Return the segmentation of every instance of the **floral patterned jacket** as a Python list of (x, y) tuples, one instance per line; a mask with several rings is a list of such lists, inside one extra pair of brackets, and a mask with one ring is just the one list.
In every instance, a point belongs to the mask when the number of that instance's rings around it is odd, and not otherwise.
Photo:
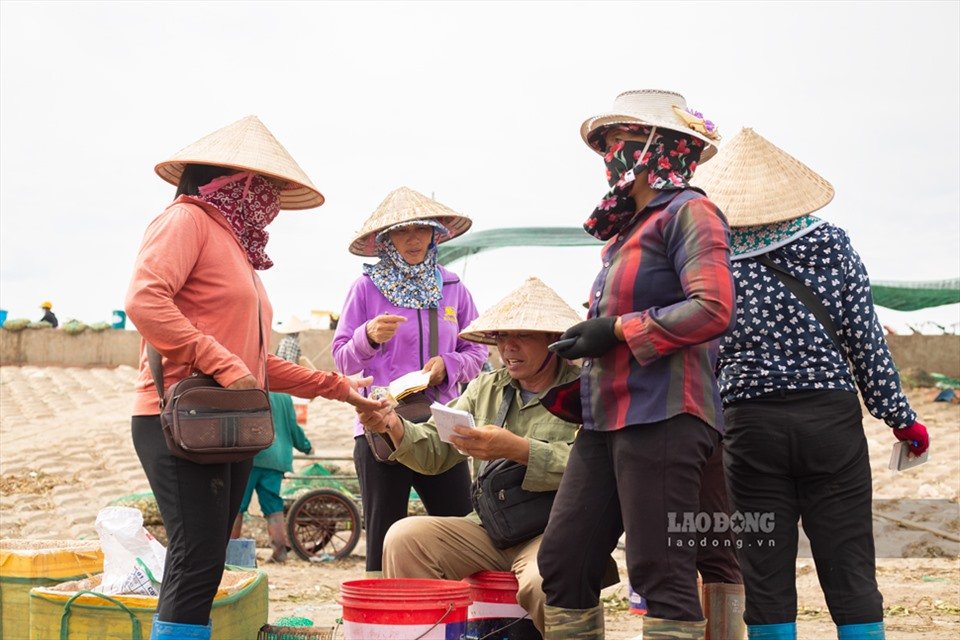
[[(757, 247), (755, 233), (753, 245), (733, 239), (732, 271), (736, 283), (737, 325), (721, 341), (718, 368), (721, 397), (725, 406), (780, 390), (834, 389), (855, 392), (858, 387), (869, 412), (895, 429), (911, 425), (917, 419), (906, 398), (874, 308), (867, 272), (843, 229), (809, 216), (806, 226), (794, 224), (788, 242), (777, 242), (772, 237), (763, 238), (769, 250)], [(770, 269), (750, 257), (763, 252), (812, 289), (830, 313), (844, 353), (839, 353), (825, 328)]]

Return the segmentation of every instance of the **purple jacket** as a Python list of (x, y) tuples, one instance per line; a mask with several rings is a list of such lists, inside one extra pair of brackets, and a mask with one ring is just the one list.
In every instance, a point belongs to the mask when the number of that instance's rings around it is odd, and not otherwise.
[[(334, 361), (341, 372), (347, 375), (359, 373), (374, 377), (373, 385), (386, 386), (395, 379), (411, 371), (420, 370), (429, 358), (429, 313), (427, 309), (415, 309), (396, 307), (383, 296), (368, 276), (364, 275), (353, 283), (347, 297), (332, 345)], [(464, 341), (457, 336), (478, 314), (471, 295), (455, 273), (439, 266), (443, 281), (442, 296), (438, 311), (438, 353), (444, 361), (447, 377), (444, 383), (427, 391), (429, 397), (444, 404), (459, 395), (458, 384), (469, 382), (477, 375), (489, 354), (485, 345)], [(366, 336), (365, 321), (381, 314), (396, 314), (407, 318), (390, 341), (376, 348), (371, 346)], [(362, 426), (357, 422), (354, 436), (362, 435)]]

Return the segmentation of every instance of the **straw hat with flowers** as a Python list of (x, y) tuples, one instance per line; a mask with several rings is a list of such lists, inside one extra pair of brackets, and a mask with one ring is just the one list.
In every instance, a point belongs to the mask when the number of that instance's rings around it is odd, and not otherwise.
[(680, 93), (658, 90), (635, 90), (622, 93), (615, 99), (613, 107), (610, 112), (589, 118), (581, 125), (581, 137), (590, 147), (602, 155), (603, 151), (591, 144), (589, 137), (592, 132), (599, 128), (617, 124), (640, 124), (680, 132), (706, 142), (699, 163), (705, 162), (717, 153), (716, 144), (720, 139), (716, 126), (699, 112), (689, 109), (685, 99)]
[(725, 215), (731, 227), (746, 227), (770, 224), (794, 219), (815, 212), (828, 204), (834, 198), (834, 190), (831, 184), (808, 167), (749, 128), (745, 128), (724, 145), (710, 164), (697, 169), (691, 184), (704, 190)]
[(351, 253), (362, 256), (372, 257), (377, 255), (376, 244), (376, 236), (384, 230), (407, 223), (435, 220), (441, 224), (448, 230), (448, 234), (437, 238), (438, 243), (444, 242), (465, 233), (472, 224), (471, 219), (420, 193), (407, 187), (401, 187), (389, 193), (373, 213), (366, 220), (351, 243), (349, 249)]
[(461, 339), (484, 344), (496, 344), (494, 333), (507, 331), (526, 332), (563, 333), (571, 326), (582, 321), (581, 317), (549, 287), (536, 277), (529, 277), (523, 285), (511, 293), (468, 325), (460, 335)]
[(243, 171), (250, 171), (277, 179), (284, 185), (281, 190), (281, 209), (306, 209), (323, 205), (324, 198), (292, 157), (256, 116), (249, 116), (241, 120), (209, 134), (175, 154), (170, 158), (156, 165), (155, 170), (158, 175), (169, 183), (177, 186), (186, 164), (201, 164), (225, 167)]

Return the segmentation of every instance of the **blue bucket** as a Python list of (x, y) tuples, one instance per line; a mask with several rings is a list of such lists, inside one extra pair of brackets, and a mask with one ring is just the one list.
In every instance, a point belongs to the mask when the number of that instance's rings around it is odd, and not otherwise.
[(114, 329), (122, 330), (125, 328), (126, 318), (126, 314), (124, 310), (113, 310), (113, 315), (111, 327)]
[(8, 311), (4, 309), (0, 309), (0, 327), (6, 320), (8, 315)]
[(253, 539), (240, 538), (238, 539), (230, 539), (227, 546), (225, 564), (245, 568), (256, 568), (256, 545)]

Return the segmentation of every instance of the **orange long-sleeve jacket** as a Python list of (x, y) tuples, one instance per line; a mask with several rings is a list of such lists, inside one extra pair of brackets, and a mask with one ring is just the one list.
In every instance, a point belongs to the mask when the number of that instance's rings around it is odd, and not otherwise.
[[(271, 390), (308, 398), (319, 396), (337, 400), (345, 399), (350, 389), (345, 376), (329, 372), (309, 370), (268, 354), (272, 309), (263, 285), (247, 258), (244, 250), (222, 215), (214, 207), (182, 195), (148, 225), (135, 265), (125, 304), (126, 312), (141, 334), (140, 361), (133, 415), (155, 415), (160, 412), (157, 392), (147, 360), (146, 347), (149, 342), (163, 357), (164, 389), (197, 371), (209, 374), (224, 388), (246, 375), (252, 375), (264, 386), (264, 356)], [(263, 343), (257, 325), (259, 316)]]

